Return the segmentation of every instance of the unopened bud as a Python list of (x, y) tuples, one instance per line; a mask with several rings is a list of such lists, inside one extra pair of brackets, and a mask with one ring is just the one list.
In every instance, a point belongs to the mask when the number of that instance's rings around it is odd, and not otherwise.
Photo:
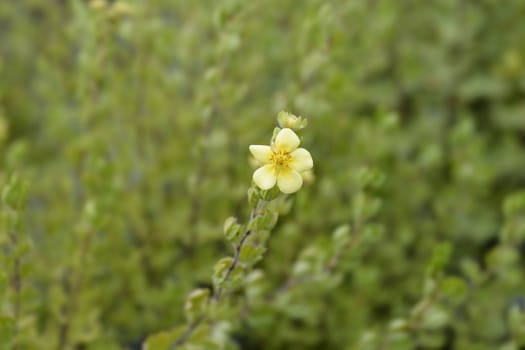
[(283, 128), (288, 128), (296, 130), (304, 129), (307, 125), (307, 120), (301, 117), (298, 117), (293, 114), (292, 114), (288, 112), (282, 111), (278, 114), (277, 118), (279, 125)]

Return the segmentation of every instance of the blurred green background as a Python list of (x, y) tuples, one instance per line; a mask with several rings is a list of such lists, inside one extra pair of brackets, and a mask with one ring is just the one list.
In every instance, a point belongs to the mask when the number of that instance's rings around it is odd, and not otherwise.
[[(233, 215), (246, 220), (246, 192), (251, 182), (250, 144), (267, 144), (280, 109), (309, 118), (303, 141), (315, 160), (315, 181), (294, 195), (271, 237), (268, 254), (257, 266), (264, 274), (266, 296), (258, 307), (250, 308), (242, 292), (233, 297), (227, 337), (218, 342), (217, 349), (365, 349), (525, 350), (525, 192), (525, 125), (525, 2), (521, 0), (376, 0), (146, 1), (14, 0), (0, 2), (0, 184), (6, 185), (12, 172), (29, 183), (27, 207), (19, 212), (20, 226), (14, 233), (2, 227), (0, 242), (0, 349), (138, 349), (147, 335), (184, 323), (184, 298), (194, 287), (209, 287), (213, 263), (231, 251), (221, 232), (224, 219)], [(342, 251), (340, 264), (331, 270), (318, 267), (328, 264), (345, 224), (361, 239), (355, 248)], [(288, 290), (281, 289), (300, 262), (313, 279)], [(13, 214), (5, 203), (2, 211)]]

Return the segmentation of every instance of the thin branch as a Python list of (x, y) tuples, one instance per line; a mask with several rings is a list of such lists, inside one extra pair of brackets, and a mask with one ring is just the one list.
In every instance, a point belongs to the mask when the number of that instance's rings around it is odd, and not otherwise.
[(179, 346), (183, 345), (189, 338), (193, 333), (198, 326), (203, 322), (205, 318), (204, 316), (200, 316), (200, 317), (195, 320), (195, 321), (191, 323), (181, 336), (173, 343), (171, 345), (169, 349), (171, 350), (176, 348)]
[[(235, 250), (234, 257), (232, 263), (226, 272), (222, 282), (223, 286), (227, 281), (231, 275), (238, 265), (240, 258), (240, 253), (247, 239), (251, 234), (253, 230), (249, 229), (244, 232), (244, 233), (239, 243), (235, 246)], [(172, 343), (169, 349), (172, 350), (182, 345), (190, 338), (194, 331), (198, 328), (201, 323), (205, 321), (206, 317), (203, 315), (190, 324), (184, 332), (176, 341)], [(253, 221), (257, 216), (260, 205), (265, 201), (259, 200), (256, 206), (252, 210), (250, 216), (249, 222)], [(223, 287), (218, 287), (211, 299), (218, 303), (222, 294)]]
[[(222, 283), (223, 284), (228, 280), (230, 276), (237, 266), (240, 258), (240, 253), (243, 246), (247, 238), (251, 235), (252, 231), (250, 230), (246, 230), (238, 244), (235, 247), (235, 252), (232, 264), (227, 270)], [(220, 286), (215, 292), (212, 299), (218, 302), (220, 298), (222, 291), (222, 286)], [(252, 209), (249, 222), (251, 222), (256, 216), (258, 206), (259, 206), (260, 201), (256, 206), (256, 207)]]

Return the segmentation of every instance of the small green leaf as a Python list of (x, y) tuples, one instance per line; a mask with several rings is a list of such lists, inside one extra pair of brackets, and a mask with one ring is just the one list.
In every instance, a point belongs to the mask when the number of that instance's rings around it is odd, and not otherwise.
[(357, 172), (359, 186), (363, 189), (376, 189), (380, 188), (383, 184), (386, 178), (386, 176), (378, 170), (373, 168), (371, 169), (367, 167), (362, 167), (364, 168), (359, 169), (358, 174)]
[(466, 297), (468, 291), (466, 282), (462, 279), (458, 277), (448, 277), (441, 283), (441, 291), (444, 295), (444, 296), (449, 298), (454, 301), (459, 302), (463, 301)]
[(438, 329), (444, 327), (448, 323), (449, 319), (448, 313), (440, 307), (436, 306), (431, 306), (424, 314), (421, 326), (426, 329)]
[(389, 323), (388, 328), (393, 331), (404, 331), (408, 329), (409, 327), (409, 323), (407, 320), (403, 319), (394, 319)]
[(271, 210), (265, 210), (263, 214), (261, 216), (260, 222), (260, 226), (257, 230), (272, 230), (275, 226), (277, 223), (279, 216), (278, 212)]
[(525, 212), (525, 191), (520, 191), (510, 195), (506, 197), (504, 201), (503, 208), (504, 214), (508, 217), (516, 214), (520, 212)]
[(336, 249), (340, 249), (348, 243), (350, 239), (350, 226), (347, 224), (339, 226), (334, 230), (332, 237), (333, 242), (334, 246)]
[(225, 237), (229, 242), (236, 243), (240, 239), (241, 233), (241, 225), (239, 225), (236, 218), (234, 217), (230, 217), (225, 220), (223, 228), (224, 233)]
[(510, 247), (504, 246), (498, 246), (490, 251), (486, 257), (486, 261), (488, 266), (492, 268), (498, 269), (502, 269), (507, 268), (512, 265), (519, 261), (519, 253), (515, 250)]
[(266, 249), (264, 247), (260, 246), (256, 246), (252, 244), (244, 244), (241, 249), (239, 258), (239, 262), (244, 265), (250, 266), (262, 259), (262, 255), (265, 251)]
[(260, 215), (257, 216), (248, 223), (248, 230), (253, 232), (266, 231), (271, 230), (276, 224), (278, 220), (279, 215), (277, 211), (267, 209), (263, 211)]
[(271, 201), (277, 198), (280, 194), (281, 193), (278, 187), (276, 186), (274, 186), (274, 187), (268, 190), (261, 190), (260, 195), (263, 200), (267, 201)]
[(452, 246), (449, 242), (445, 242), (436, 246), (436, 248), (434, 249), (432, 257), (428, 267), (428, 272), (430, 276), (435, 276), (443, 271), (443, 270), (449, 261), (452, 250)]
[(215, 264), (214, 268), (213, 277), (213, 281), (214, 285), (216, 288), (220, 286), (223, 282), (227, 272), (233, 263), (233, 258), (231, 257), (226, 257), (221, 259)]
[(185, 326), (181, 326), (168, 331), (163, 331), (152, 335), (147, 338), (143, 345), (142, 350), (166, 350), (170, 349), (171, 345), (183, 334), (186, 328)]
[(207, 306), (209, 301), (210, 291), (209, 289), (200, 288), (191, 292), (186, 299), (185, 305), (185, 309), (186, 317), (191, 321), (196, 319), (206, 313)]
[(28, 184), (20, 179), (16, 174), (11, 176), (8, 184), (4, 188), (2, 192), (2, 201), (12, 209), (15, 210), (19, 210), (23, 209), (26, 201), (28, 189)]
[(369, 196), (363, 192), (358, 192), (355, 196), (352, 203), (353, 217), (356, 222), (362, 222), (367, 220), (374, 216), (378, 212), (382, 205), (382, 200), (378, 198)]
[(259, 201), (261, 197), (260, 198), (260, 193), (258, 188), (254, 186), (252, 186), (248, 191), (248, 202), (250, 207), (252, 208), (256, 208)]

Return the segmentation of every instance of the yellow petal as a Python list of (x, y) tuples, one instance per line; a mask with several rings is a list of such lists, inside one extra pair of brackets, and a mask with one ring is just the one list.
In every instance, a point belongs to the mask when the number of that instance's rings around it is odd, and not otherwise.
[(300, 140), (298, 136), (291, 129), (287, 128), (283, 128), (277, 135), (275, 141), (275, 148), (280, 151), (292, 152), (299, 146)]
[(261, 167), (254, 172), (253, 176), (253, 180), (258, 187), (264, 190), (268, 190), (275, 186), (276, 180), (277, 182), (276, 176), (275, 169), (273, 165), (266, 165)]
[(270, 156), (272, 152), (272, 151), (270, 146), (260, 145), (249, 145), (249, 150), (256, 160), (262, 163), (268, 163), (270, 160)]
[(310, 153), (305, 149), (303, 148), (299, 148), (291, 153), (292, 160), (291, 161), (291, 167), (297, 171), (300, 172), (310, 169), (313, 167), (313, 160)]
[(282, 169), (277, 176), (277, 184), (281, 192), (289, 194), (289, 193), (293, 193), (299, 190), (303, 184), (303, 180), (300, 174), (296, 171), (292, 169)]

